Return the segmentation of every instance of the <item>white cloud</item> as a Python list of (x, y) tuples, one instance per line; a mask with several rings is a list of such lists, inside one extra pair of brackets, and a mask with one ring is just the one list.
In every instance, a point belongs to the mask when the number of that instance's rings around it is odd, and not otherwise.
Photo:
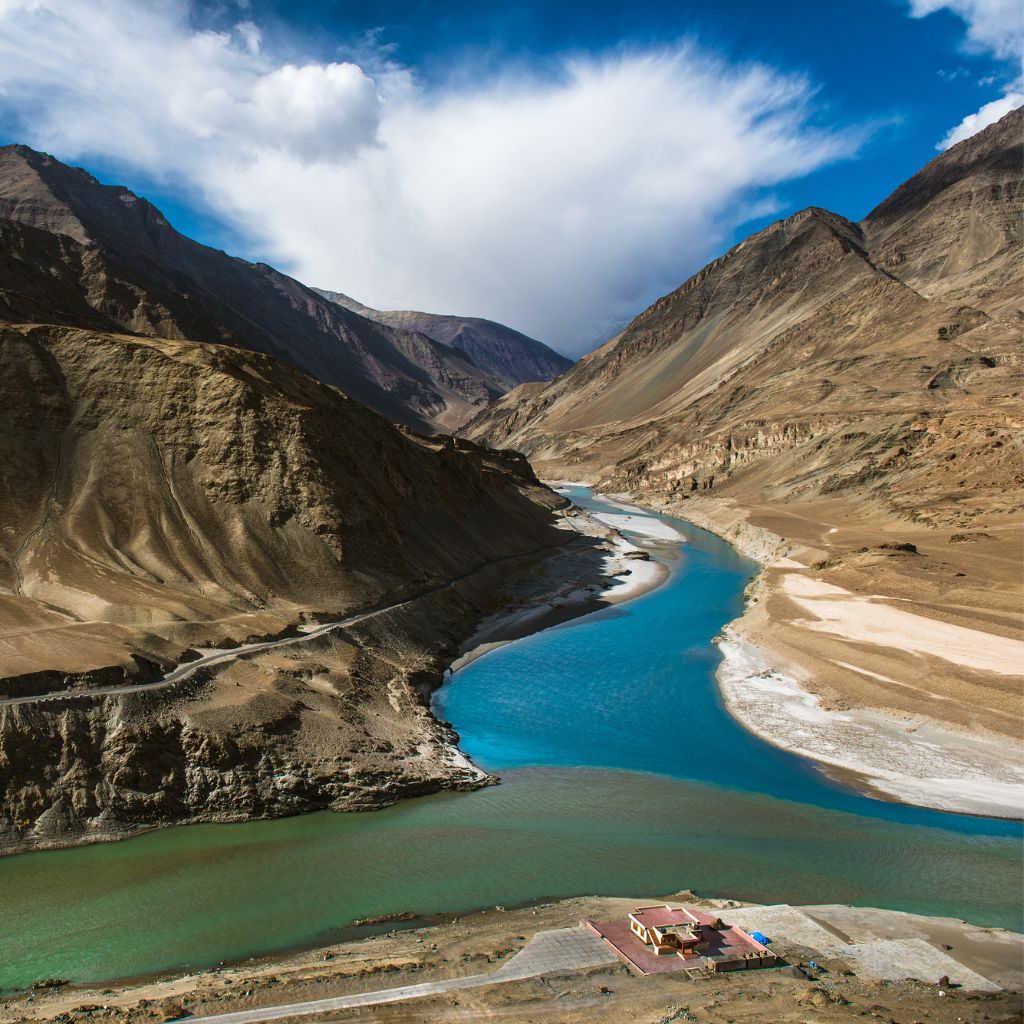
[(1024, 50), (1024, 18), (1019, 0), (910, 0), (911, 14), (915, 17), (923, 17), (943, 9), (947, 9), (957, 15), (967, 24), (967, 47), (973, 51), (990, 53), (1000, 59), (1020, 59)]
[(600, 326), (636, 311), (717, 250), (748, 210), (770, 201), (764, 190), (852, 152), (857, 137), (809, 127), (813, 91), (805, 79), (756, 65), (734, 67), (708, 56), (696, 44), (565, 59), (539, 73), (519, 66), (484, 82), (460, 69), (448, 85), (423, 86), (410, 71), (389, 64), (387, 51), (363, 63), (275, 63), (271, 41), (248, 19), (228, 33), (193, 28), (185, 0), (151, 3), (0, 0), (0, 116), (27, 142), (69, 160), (100, 156), (125, 162), (146, 175), (189, 186), (282, 268), (311, 283), (341, 290), (373, 305), (463, 312), (497, 318), (576, 353), (594, 342)]
[(305, 160), (344, 158), (374, 141), (379, 121), (379, 98), (373, 80), (352, 63), (278, 65), (262, 55), (259, 28), (249, 20), (239, 22), (232, 33), (195, 30), (190, 24), (188, 5), (171, 0), (143, 4), (116, 0), (0, 0), (0, 98), (16, 126), (32, 140), (64, 154), (114, 156), (167, 176), (190, 172), (195, 160), (244, 159), (265, 151), (280, 151)]
[(1024, 104), (1024, 94), (1011, 92), (1006, 95), (986, 104), (977, 112), (966, 117), (944, 137), (937, 148), (944, 150), (959, 142), (971, 137), (989, 125), (994, 123), (1008, 113)]
[[(1005, 87), (1003, 96), (982, 106), (980, 110), (967, 116), (946, 135), (936, 148), (943, 150), (974, 135), (1012, 110), (1024, 104), (1024, 76), (1021, 72), (1021, 62), (1024, 57), (1024, 11), (1019, 0), (910, 0), (910, 14), (915, 17), (923, 17), (945, 8), (958, 16), (966, 23), (965, 49), (974, 52), (985, 53), (1009, 64), (1013, 81)], [(989, 85), (995, 81), (995, 77), (987, 76), (978, 84)]]

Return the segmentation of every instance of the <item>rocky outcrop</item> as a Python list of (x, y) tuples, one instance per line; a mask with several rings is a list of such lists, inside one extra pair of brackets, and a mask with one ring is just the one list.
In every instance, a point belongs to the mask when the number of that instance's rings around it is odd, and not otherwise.
[(452, 729), (432, 716), (427, 704), (444, 666), (481, 609), (492, 609), (506, 573), (494, 565), (440, 595), (429, 596), (350, 630), (234, 662), (170, 689), (97, 697), (71, 693), (59, 701), (0, 706), (0, 854), (118, 838), (148, 827), (203, 821), (235, 821), (300, 813), (319, 809), (352, 810), (379, 807), (407, 797), (448, 789), (473, 788), (493, 781), (460, 755)]

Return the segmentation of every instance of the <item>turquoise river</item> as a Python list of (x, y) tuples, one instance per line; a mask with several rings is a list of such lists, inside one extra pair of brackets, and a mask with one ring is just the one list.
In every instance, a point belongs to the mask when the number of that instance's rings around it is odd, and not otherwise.
[[(666, 584), (644, 597), (526, 638), (472, 662), (440, 689), (435, 706), (460, 732), (465, 751), (504, 779), (502, 785), (464, 794), (440, 794), (369, 814), (318, 814), (275, 821), (166, 829), (125, 842), (0, 858), (0, 989), (23, 986), (43, 977), (95, 980), (247, 957), (285, 948), (336, 941), (355, 918), (411, 911), (425, 915), (578, 894), (657, 895), (684, 888), (758, 901), (854, 903), (960, 917), (982, 924), (1022, 928), (1021, 823), (948, 814), (867, 799), (831, 780), (807, 762), (766, 745), (737, 725), (722, 707), (714, 677), (719, 655), (711, 640), (742, 608), (742, 590), (757, 567), (714, 536), (679, 522), (686, 535)], [(582, 505), (596, 501), (579, 488), (571, 495)]]

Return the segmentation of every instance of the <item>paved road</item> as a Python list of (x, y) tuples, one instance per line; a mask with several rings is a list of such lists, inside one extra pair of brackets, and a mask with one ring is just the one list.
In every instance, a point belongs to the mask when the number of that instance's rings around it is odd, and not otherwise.
[(289, 1017), (303, 1016), (351, 1008), (404, 1001), (464, 989), (503, 983), (538, 976), (554, 971), (577, 970), (619, 961), (604, 942), (584, 929), (577, 927), (539, 932), (522, 950), (507, 963), (493, 972), (349, 995), (247, 1010), (241, 1010), (210, 1016), (189, 1018), (190, 1024), (253, 1024)]
[(402, 607), (416, 600), (447, 589), (500, 562), (527, 557), (547, 551), (551, 554), (566, 547), (571, 540), (559, 545), (546, 546), (497, 558), (446, 582), (421, 589), (398, 602), (366, 610), (343, 619), (302, 631), (299, 635), (242, 645), (234, 648), (216, 650), (198, 659), (181, 664), (160, 679), (151, 682), (78, 690), (64, 690), (37, 695), (0, 699), (0, 707), (143, 692), (171, 686), (190, 677), (200, 670), (268, 649), (310, 641), (333, 631), (351, 626), (370, 618)]

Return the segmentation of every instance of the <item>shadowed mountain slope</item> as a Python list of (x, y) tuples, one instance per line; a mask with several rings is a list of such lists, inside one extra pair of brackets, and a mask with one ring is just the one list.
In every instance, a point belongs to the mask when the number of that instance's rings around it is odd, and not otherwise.
[[(39, 288), (27, 289), (50, 299), (50, 321), (83, 323), (82, 304), (96, 311), (96, 321), (136, 334), (227, 344), (273, 355), (396, 420), (426, 432), (450, 431), (508, 388), (448, 346), (421, 334), (376, 323), (336, 304), (265, 264), (252, 264), (197, 243), (175, 231), (155, 207), (122, 187), (102, 185), (88, 173), (22, 146), (0, 147), (0, 219), (22, 227), (6, 227), (5, 270), (19, 278), (36, 273)], [(21, 302), (27, 297), (25, 288), (12, 288), (4, 280), (0, 293), (13, 290)]]
[(316, 289), (321, 295), (369, 319), (395, 327), (421, 333), (467, 355), (475, 365), (512, 387), (523, 383), (548, 380), (565, 372), (573, 362), (540, 342), (506, 326), (486, 319), (434, 314), (415, 311), (381, 311), (366, 306), (340, 292)]

